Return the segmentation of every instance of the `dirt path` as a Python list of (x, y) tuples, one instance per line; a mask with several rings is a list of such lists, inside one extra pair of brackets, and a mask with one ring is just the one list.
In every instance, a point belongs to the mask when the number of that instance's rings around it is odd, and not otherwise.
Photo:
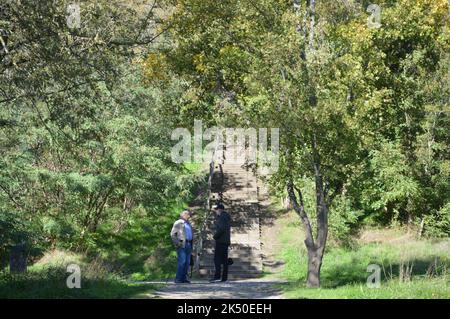
[(162, 282), (142, 282), (142, 284), (160, 284), (164, 285), (162, 288), (139, 296), (141, 298), (162, 299), (282, 299), (282, 294), (279, 286), (286, 283), (278, 280), (254, 279), (231, 281), (223, 283), (210, 283), (206, 281), (194, 281), (190, 284), (178, 284)]

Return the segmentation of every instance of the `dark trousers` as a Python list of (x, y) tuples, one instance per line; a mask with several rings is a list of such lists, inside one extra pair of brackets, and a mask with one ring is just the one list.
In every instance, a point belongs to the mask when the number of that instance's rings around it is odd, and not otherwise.
[[(214, 279), (218, 279), (227, 280), (228, 274), (228, 252), (229, 244), (219, 243), (216, 242), (214, 257), (215, 271)], [(221, 275), (222, 266), (223, 264), (223, 268), (222, 277)]]

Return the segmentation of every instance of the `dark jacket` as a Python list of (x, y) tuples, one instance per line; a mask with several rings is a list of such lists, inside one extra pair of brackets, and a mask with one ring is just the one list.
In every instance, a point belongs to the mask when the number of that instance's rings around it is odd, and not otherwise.
[(229, 214), (227, 212), (223, 211), (218, 217), (216, 223), (215, 232), (213, 236), (217, 243), (221, 243), (230, 245), (230, 227), (231, 218)]

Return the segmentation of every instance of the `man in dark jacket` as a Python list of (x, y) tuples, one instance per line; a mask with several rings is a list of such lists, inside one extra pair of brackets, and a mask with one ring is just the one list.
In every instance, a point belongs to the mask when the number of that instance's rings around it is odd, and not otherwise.
[[(230, 227), (231, 218), (229, 214), (224, 210), (224, 204), (219, 204), (213, 207), (217, 215), (216, 225), (215, 232), (213, 236), (215, 240), (216, 245), (215, 246), (214, 261), (215, 267), (215, 273), (214, 278), (210, 280), (212, 282), (227, 281), (228, 271), (228, 249), (230, 245)], [(221, 275), (221, 272), (223, 264), (223, 271)]]

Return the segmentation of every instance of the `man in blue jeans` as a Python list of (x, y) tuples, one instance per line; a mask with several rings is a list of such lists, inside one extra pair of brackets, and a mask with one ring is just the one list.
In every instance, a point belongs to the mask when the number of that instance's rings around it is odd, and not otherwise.
[(189, 283), (191, 282), (187, 279), (187, 275), (190, 263), (191, 256), (193, 243), (193, 232), (192, 227), (189, 221), (191, 213), (187, 209), (180, 214), (180, 219), (175, 222), (172, 228), (171, 233), (171, 238), (177, 250), (178, 263), (177, 264), (177, 271), (175, 281), (175, 283)]

